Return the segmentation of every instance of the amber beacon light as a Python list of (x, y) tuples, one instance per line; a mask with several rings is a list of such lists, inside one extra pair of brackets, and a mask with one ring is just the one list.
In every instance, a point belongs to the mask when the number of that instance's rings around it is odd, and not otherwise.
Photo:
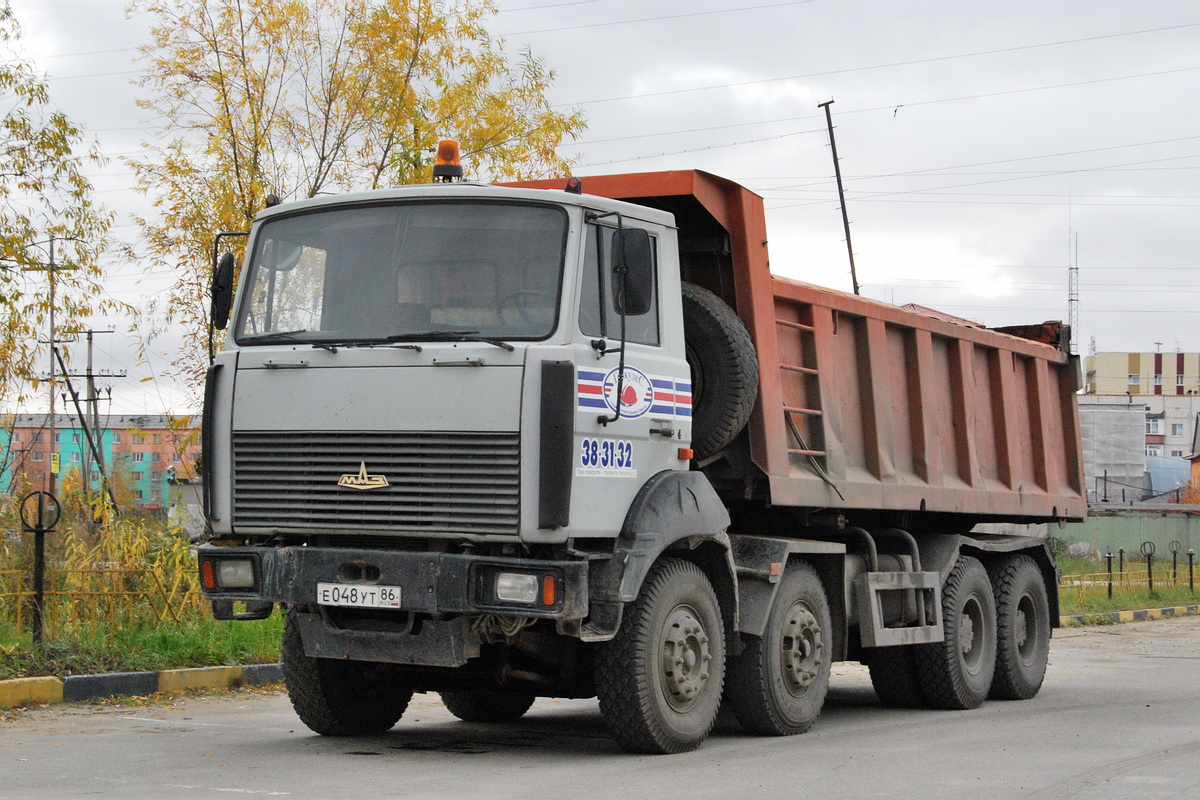
[(464, 174), (461, 162), (460, 149), (457, 141), (447, 139), (440, 141), (438, 145), (433, 168), (433, 176), (434, 182), (449, 182), (462, 179)]

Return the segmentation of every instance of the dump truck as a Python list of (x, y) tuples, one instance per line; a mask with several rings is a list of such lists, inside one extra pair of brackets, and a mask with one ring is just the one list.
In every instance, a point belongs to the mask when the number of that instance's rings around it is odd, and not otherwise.
[[(288, 694), (303, 723), (323, 735), (377, 734), (396, 725), (415, 692), (438, 692), (448, 711), (466, 721), (514, 721), (539, 697), (597, 698), (605, 726), (621, 747), (634, 752), (677, 753), (700, 746), (725, 702), (748, 732), (772, 736), (804, 733), (823, 710), (833, 662), (862, 661), (883, 705), (967, 710), (992, 699), (1031, 699), (1042, 686), (1058, 605), (1053, 557), (1036, 526), (1085, 517), (1077, 407), (1078, 368), (1061, 324), (1045, 323), (1001, 330), (903, 308), (771, 274), (763, 200), (732, 181), (700, 171), (673, 171), (503, 185), (467, 183), (449, 147), (432, 184), (271, 204), (254, 219), (241, 262), (225, 252), (213, 269), (213, 326), (228, 332), (208, 371), (203, 412), (203, 480), (207, 534), (197, 553), (200, 583), (218, 619), (262, 619), (278, 605), (285, 616), (282, 661)], [(788, 264), (789, 271), (823, 277), (818, 269)]]

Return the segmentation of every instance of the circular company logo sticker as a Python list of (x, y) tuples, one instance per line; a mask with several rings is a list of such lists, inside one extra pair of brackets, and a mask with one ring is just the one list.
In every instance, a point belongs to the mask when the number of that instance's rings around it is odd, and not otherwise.
[[(634, 418), (642, 416), (649, 411), (653, 401), (653, 386), (651, 380), (638, 369), (626, 365), (621, 388), (621, 401), (620, 405), (622, 418)], [(614, 369), (606, 374), (603, 383), (604, 399), (611, 411), (617, 411), (617, 397), (618, 369)]]

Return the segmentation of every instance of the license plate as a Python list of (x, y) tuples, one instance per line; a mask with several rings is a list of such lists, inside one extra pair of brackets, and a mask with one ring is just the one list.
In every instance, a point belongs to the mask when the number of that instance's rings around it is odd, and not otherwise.
[(370, 608), (399, 608), (401, 600), (401, 587), (395, 586), (363, 585), (328, 583), (317, 583), (317, 604), (331, 606)]

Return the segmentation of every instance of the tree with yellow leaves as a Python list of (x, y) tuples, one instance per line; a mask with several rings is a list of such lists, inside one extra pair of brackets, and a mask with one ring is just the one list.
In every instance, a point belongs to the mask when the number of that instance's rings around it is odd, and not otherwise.
[(58, 336), (80, 329), (88, 315), (117, 305), (103, 296), (98, 255), (102, 252), (113, 215), (93, 200), (93, 187), (84, 174), (85, 166), (103, 161), (96, 147), (85, 148), (82, 131), (62, 113), (52, 108), (46, 82), (20, 54), (20, 28), (9, 5), (0, 3), (0, 98), (4, 99), (0, 130), (0, 402), (11, 408), (29, 399), (28, 391), (39, 383), (36, 373), (39, 357), (44, 358), (52, 294)]
[(433, 150), (439, 138), (457, 138), (477, 178), (522, 179), (567, 174), (569, 163), (555, 150), (565, 137), (575, 138), (585, 125), (579, 111), (556, 111), (545, 98), (554, 74), (527, 50), (512, 58), (484, 26), (496, 10), (492, 0), (134, 0), (130, 9), (153, 17), (151, 41), (142, 49), (147, 68), (141, 85), (149, 94), (141, 101), (165, 136), (132, 163), (141, 190), (151, 195), (162, 219), (143, 222), (152, 254), (175, 268), (178, 279), (155, 312), (184, 326), (187, 347), (175, 369), (195, 388), (202, 379), (213, 243), (216, 232), (246, 230), (270, 193), (287, 199), (429, 181)]

